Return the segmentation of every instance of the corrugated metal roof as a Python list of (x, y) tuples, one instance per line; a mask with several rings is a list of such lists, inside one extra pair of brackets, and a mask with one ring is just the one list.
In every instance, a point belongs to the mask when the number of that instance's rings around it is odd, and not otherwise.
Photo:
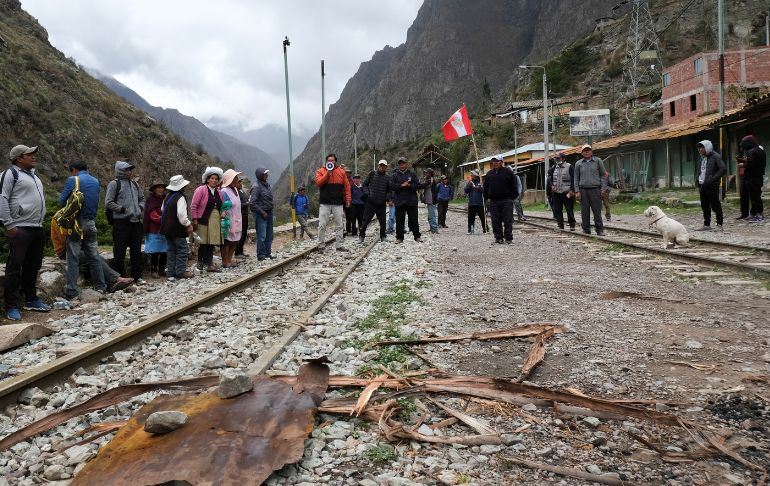
[[(544, 142), (538, 142), (536, 143), (528, 144), (509, 151), (489, 156), (478, 160), (478, 163), (483, 163), (491, 160), (491, 158), (496, 156), (505, 157), (513, 156), (517, 154), (539, 151), (544, 151), (545, 146)], [(570, 146), (557, 144), (549, 143), (550, 151), (556, 151), (570, 148)], [(461, 167), (477, 163), (476, 159), (459, 165)]]
[(716, 127), (737, 122), (749, 117), (762, 118), (770, 117), (770, 93), (767, 93), (759, 97), (748, 101), (743, 107), (731, 113), (726, 114), (711, 123), (711, 127)]

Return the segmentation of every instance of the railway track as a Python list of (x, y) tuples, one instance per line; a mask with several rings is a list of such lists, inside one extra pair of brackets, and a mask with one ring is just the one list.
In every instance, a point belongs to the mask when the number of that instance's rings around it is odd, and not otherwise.
[[(661, 248), (662, 238), (658, 233), (604, 225), (609, 235), (604, 236), (560, 229), (556, 226), (552, 219), (538, 216), (527, 216), (528, 221), (521, 222), (526, 225), (569, 235), (580, 238), (604, 242), (610, 244), (618, 244), (631, 249), (668, 257), (672, 259), (694, 264), (713, 267), (718, 266), (755, 274), (767, 277), (770, 273), (770, 248), (727, 242), (718, 242), (690, 237), (690, 246), (665, 249)], [(458, 208), (451, 208), (455, 211), (465, 212), (465, 210)]]
[[(349, 245), (353, 251), (342, 258), (335, 252), (317, 253), (318, 244), (300, 249), (290, 256), (244, 275), (218, 274), (215, 278), (228, 281), (197, 296), (172, 283), (166, 284), (160, 291), (177, 291), (181, 294), (167, 310), (140, 320), (135, 324), (88, 343), (57, 358), (26, 370), (13, 377), (0, 381), (0, 402), (4, 405), (15, 401), (21, 391), (30, 387), (43, 387), (54, 383), (71, 382), (78, 386), (93, 386), (99, 388), (153, 379), (166, 379), (206, 372), (226, 366), (248, 368), (250, 372), (261, 372), (268, 368), (285, 346), (299, 334), (308, 320), (317, 312), (372, 249), (378, 240), (374, 239), (367, 246)], [(26, 353), (33, 360), (41, 347), (40, 341), (17, 352)], [(96, 371), (86, 371), (90, 365)]]

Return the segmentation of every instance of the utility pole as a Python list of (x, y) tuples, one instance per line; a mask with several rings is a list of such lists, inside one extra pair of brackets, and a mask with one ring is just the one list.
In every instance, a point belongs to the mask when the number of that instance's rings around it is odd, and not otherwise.
[(325, 94), (324, 79), (325, 75), (324, 64), (324, 60), (321, 60), (321, 90), (322, 112), (321, 137), (321, 158), (324, 162), (327, 155), (326, 146), (325, 117)]
[(624, 64), (624, 78), (629, 96), (633, 100), (637, 98), (639, 87), (659, 80), (654, 78), (662, 76), (662, 70), (649, 68), (660, 65), (660, 58), (658, 52), (657, 34), (649, 7), (648, 0), (630, 0), (634, 3), (631, 14), (630, 29), (626, 37), (626, 60)]
[(354, 156), (354, 174), (358, 174), (357, 165), (357, 125), (355, 121), (353, 124), (353, 134)]
[(725, 93), (724, 89), (725, 79), (724, 42), (724, 0), (718, 0), (718, 39), (719, 61), (719, 111), (720, 117), (724, 115), (725, 111)]
[[(287, 48), (290, 44), (289, 38), (286, 36), (283, 42), (283, 48), (285, 71), (285, 83), (286, 97), (287, 119), (288, 145), (289, 166), (290, 184), (290, 193), (293, 202), (295, 191), (295, 185), (293, 161), (291, 124), (289, 85), (287, 55)], [(292, 220), (293, 238), (296, 239), (296, 211), (293, 203), (291, 209)]]
[(766, 46), (770, 46), (770, 10), (766, 15), (766, 24), (765, 28), (766, 32)]
[(520, 65), (519, 68), (525, 69), (532, 68), (543, 69), (543, 75), (542, 79), (543, 87), (543, 100), (542, 104), (543, 108), (543, 128), (544, 150), (544, 168), (543, 177), (544, 201), (547, 209), (549, 206), (546, 195), (547, 187), (547, 178), (548, 166), (550, 157), (549, 138), (548, 111), (547, 73), (545, 66), (527, 65)]

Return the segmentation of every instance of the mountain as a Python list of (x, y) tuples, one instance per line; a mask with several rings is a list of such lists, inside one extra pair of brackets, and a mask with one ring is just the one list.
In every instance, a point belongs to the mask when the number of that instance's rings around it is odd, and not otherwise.
[(103, 74), (95, 70), (90, 70), (91, 74), (119, 96), (144, 111), (157, 121), (181, 137), (207, 153), (223, 161), (230, 161), (235, 168), (251, 178), (258, 167), (265, 167), (275, 173), (282, 171), (287, 163), (279, 163), (263, 150), (227, 134), (210, 129), (194, 117), (185, 115), (175, 109), (152, 106), (137, 93), (114, 78)]
[[(288, 133), (285, 127), (275, 124), (269, 124), (258, 129), (244, 130), (240, 127), (231, 125), (225, 122), (214, 120), (209, 120), (206, 125), (236, 138), (248, 144), (259, 147), (267, 153), (280, 164), (282, 171), (288, 164)], [(295, 157), (305, 146), (313, 133), (294, 127), (292, 133), (292, 139), (293, 153)]]
[[(572, 41), (594, 29), (595, 19), (606, 16), (618, 0), (478, 0), (471, 2), (460, 0), (425, 0), (407, 34), (406, 42), (398, 47), (387, 46), (374, 54), (371, 60), (364, 62), (342, 91), (339, 100), (330, 106), (326, 115), (327, 148), (344, 160), (350, 157), (353, 121), (357, 122), (359, 144), (382, 147), (433, 133), (461, 104), (466, 103), (472, 113), (481, 114), (492, 99), (499, 99), (508, 91), (518, 71), (517, 66), (525, 62), (534, 62), (560, 51)], [(320, 134), (316, 133), (295, 161), (295, 173), (299, 183), (308, 183), (320, 159)], [(277, 199), (285, 196), (288, 189), (286, 172), (276, 183)]]
[(105, 184), (114, 177), (113, 168), (116, 160), (127, 160), (135, 163), (142, 184), (147, 185), (154, 179), (166, 180), (172, 175), (180, 173), (195, 181), (205, 167), (215, 161), (191, 145), (115, 94), (49, 43), (47, 31), (33, 17), (23, 10), (18, 0), (0, 0), (0, 90), (0, 148), (4, 158), (12, 146), (19, 144), (39, 146), (38, 170), (49, 192), (59, 191), (67, 174), (66, 166), (71, 160), (80, 159), (89, 163), (89, 169)]

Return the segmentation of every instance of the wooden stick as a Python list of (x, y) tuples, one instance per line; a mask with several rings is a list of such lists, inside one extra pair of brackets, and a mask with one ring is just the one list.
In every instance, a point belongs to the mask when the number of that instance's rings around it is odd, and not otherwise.
[(558, 475), (600, 483), (615, 486), (629, 486), (634, 484), (634, 483), (600, 475), (593, 474), (577, 469), (558, 466), (505, 456), (504, 459), (514, 464), (532, 469), (537, 469), (553, 473)]

